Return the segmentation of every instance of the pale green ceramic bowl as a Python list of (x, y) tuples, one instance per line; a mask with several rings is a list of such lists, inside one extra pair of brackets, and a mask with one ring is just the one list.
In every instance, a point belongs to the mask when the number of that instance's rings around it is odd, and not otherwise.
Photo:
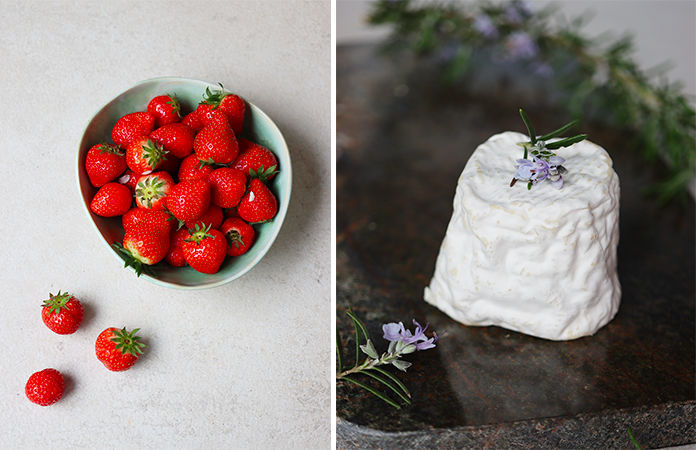
[[(217, 287), (233, 281), (251, 270), (265, 255), (278, 235), (286, 215), (291, 193), (292, 179), (291, 161), (287, 145), (280, 131), (270, 118), (256, 106), (246, 100), (246, 110), (243, 131), (240, 136), (264, 146), (273, 151), (278, 160), (280, 173), (272, 180), (269, 186), (278, 199), (279, 207), (277, 215), (271, 222), (254, 226), (256, 231), (256, 242), (246, 254), (233, 258), (228, 256), (217, 274), (202, 274), (189, 267), (175, 268), (163, 262), (155, 266), (157, 278), (144, 274), (140, 277), (159, 285), (177, 289), (191, 290)], [(182, 112), (186, 113), (193, 110), (202, 99), (206, 88), (219, 89), (219, 85), (191, 79), (166, 77), (152, 79), (140, 82), (116, 97), (97, 111), (85, 127), (77, 154), (77, 179), (85, 210), (106, 248), (121, 264), (114, 264), (115, 270), (123, 270), (123, 257), (111, 248), (111, 244), (122, 241), (124, 233), (120, 218), (103, 218), (92, 213), (88, 206), (97, 189), (91, 186), (83, 164), (87, 153), (92, 146), (104, 140), (111, 143), (111, 129), (118, 119), (128, 113), (146, 110), (147, 105), (153, 97), (166, 94), (176, 94), (182, 105)], [(224, 86), (233, 92), (233, 86)]]

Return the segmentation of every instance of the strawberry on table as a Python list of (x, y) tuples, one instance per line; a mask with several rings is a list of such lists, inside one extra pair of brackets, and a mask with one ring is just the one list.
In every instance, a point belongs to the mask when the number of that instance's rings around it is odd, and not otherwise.
[(170, 123), (162, 126), (150, 133), (149, 138), (162, 145), (163, 149), (169, 154), (179, 158), (183, 158), (189, 155), (193, 152), (193, 145), (195, 134), (194, 130), (185, 124), (181, 123)]
[(241, 218), (250, 223), (260, 223), (267, 222), (274, 218), (278, 210), (278, 203), (276, 198), (263, 182), (258, 179), (252, 179), (249, 184), (249, 188), (237, 207), (237, 212)]
[(31, 375), (25, 386), (25, 395), (30, 401), (41, 406), (49, 406), (61, 399), (64, 393), (65, 385), (63, 375), (58, 371), (52, 368), (48, 368)]
[(209, 121), (214, 116), (216, 111), (220, 111), (224, 113), (228, 120), (231, 127), (236, 135), (240, 135), (242, 132), (246, 106), (244, 101), (238, 95), (225, 91), (223, 86), (220, 83), (221, 90), (212, 91), (207, 87), (202, 101), (197, 109), (197, 114), (200, 121), (206, 126)]
[(263, 181), (272, 179), (278, 171), (278, 162), (276, 156), (267, 148), (243, 138), (238, 138), (239, 152), (237, 157), (230, 166), (243, 172), (248, 176), (255, 178), (259, 178)]
[(96, 214), (103, 217), (113, 217), (125, 214), (131, 208), (133, 197), (129, 188), (117, 182), (112, 182), (106, 184), (99, 189), (93, 198), (90, 204), (90, 209)]
[(115, 144), (125, 148), (135, 139), (140, 137), (149, 135), (153, 130), (155, 126), (155, 116), (150, 113), (146, 112), (137, 112), (126, 114), (117, 121), (112, 130), (112, 139)]
[(183, 252), (186, 262), (195, 270), (202, 273), (210, 274), (217, 273), (227, 254), (227, 241), (224, 235), (219, 231), (208, 227), (202, 228), (197, 225), (193, 230), (189, 229), (189, 236), (183, 243)]
[(91, 184), (95, 187), (99, 187), (118, 178), (127, 168), (125, 154), (118, 146), (102, 142), (90, 148), (87, 154), (85, 164), (85, 168)]
[(41, 314), (44, 324), (51, 330), (58, 334), (65, 335), (75, 333), (82, 322), (84, 315), (84, 310), (80, 301), (72, 295), (68, 293), (62, 293), (59, 291), (57, 295), (49, 294), (49, 299), (43, 302)]
[(211, 189), (211, 203), (223, 208), (229, 208), (236, 207), (239, 203), (246, 190), (247, 178), (245, 174), (241, 171), (233, 168), (222, 167), (213, 171), (208, 177)]
[(142, 353), (145, 346), (140, 340), (141, 338), (136, 333), (141, 329), (137, 328), (128, 333), (125, 327), (121, 329), (110, 327), (101, 332), (97, 338), (95, 345), (95, 350), (98, 360), (103, 363), (108, 370), (115, 371), (125, 371), (132, 367)]
[(136, 205), (141, 208), (155, 210), (165, 210), (166, 198), (171, 189), (175, 184), (171, 176), (168, 172), (158, 171), (139, 177), (135, 192), (135, 197)]
[(194, 137), (194, 151), (200, 160), (210, 162), (221, 164), (229, 164), (237, 157), (239, 149), (238, 143), (235, 135), (226, 118), (223, 116), (217, 115)]
[(129, 169), (139, 175), (151, 173), (161, 165), (166, 158), (166, 152), (161, 145), (157, 143), (145, 136), (141, 136), (132, 140), (126, 148), (126, 161)]
[(149, 103), (146, 110), (155, 116), (155, 127), (160, 127), (167, 124), (180, 122), (181, 118), (180, 105), (179, 99), (174, 95), (167, 94), (154, 97)]
[(220, 231), (225, 235), (227, 242), (227, 255), (232, 256), (238, 256), (247, 252), (251, 247), (255, 240), (255, 232), (252, 226), (243, 221), (241, 218), (228, 218), (221, 224)]
[(135, 271), (138, 277), (144, 272), (152, 276), (155, 276), (154, 272), (150, 266), (154, 265), (163, 260), (167, 253), (169, 246), (169, 238), (170, 234), (169, 229), (148, 221), (142, 221), (129, 228), (130, 229), (124, 234), (123, 243), (115, 243), (111, 246), (125, 256), (125, 262), (124, 267), (132, 267)]
[(187, 181), (181, 181), (172, 188), (167, 198), (167, 208), (176, 218), (183, 222), (194, 221), (202, 217), (207, 210), (210, 204), (210, 187), (207, 180), (189, 180)]

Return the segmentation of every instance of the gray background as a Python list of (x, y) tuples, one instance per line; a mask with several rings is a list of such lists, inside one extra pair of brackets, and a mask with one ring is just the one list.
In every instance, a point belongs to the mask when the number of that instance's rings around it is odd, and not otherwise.
[[(571, 19), (588, 12), (592, 18), (584, 28), (586, 37), (594, 37), (609, 31), (616, 37), (622, 36), (624, 32), (632, 33), (636, 45), (635, 60), (643, 70), (668, 61), (676, 66), (667, 74), (670, 81), (678, 81), (684, 84), (684, 94), (696, 95), (696, 4), (693, 0), (560, 0), (556, 1), (540, 0), (533, 0), (528, 2), (537, 10), (551, 4), (557, 5), (560, 13)], [(384, 26), (377, 27), (369, 26), (365, 23), (364, 18), (369, 9), (370, 2), (362, 0), (337, 0), (336, 39), (337, 45), (356, 43), (374, 42), (389, 34), (389, 28)], [(494, 4), (502, 2), (494, 0)]]

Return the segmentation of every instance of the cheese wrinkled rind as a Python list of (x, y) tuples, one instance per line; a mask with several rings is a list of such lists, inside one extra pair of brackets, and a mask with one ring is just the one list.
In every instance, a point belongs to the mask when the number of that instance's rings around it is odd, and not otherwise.
[(475, 326), (494, 325), (551, 340), (569, 340), (593, 334), (612, 319), (618, 311), (621, 293), (617, 272), (617, 249), (619, 238), (619, 180), (608, 152), (586, 140), (555, 152), (566, 160), (563, 165), (567, 170), (562, 188), (557, 190), (546, 180), (527, 190), (527, 182), (522, 180), (509, 187), (516, 168), (516, 160), (522, 158), (524, 150), (516, 143), (529, 141), (529, 137), (512, 131), (493, 136), (475, 150), (460, 176), (453, 204), (454, 210), (438, 255), (434, 276), (424, 293), (424, 299), (463, 324)]

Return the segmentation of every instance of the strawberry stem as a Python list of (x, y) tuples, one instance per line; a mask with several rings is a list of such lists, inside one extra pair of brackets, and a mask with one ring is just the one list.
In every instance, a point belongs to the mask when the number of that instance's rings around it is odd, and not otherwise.
[(199, 224), (195, 224), (195, 228), (189, 229), (190, 238), (185, 239), (185, 241), (199, 243), (208, 238), (214, 238), (209, 232), (211, 228), (212, 224), (210, 224), (206, 227), (200, 227)]
[(57, 295), (49, 294), (49, 299), (44, 301), (42, 306), (50, 308), (49, 313), (54, 313), (59, 314), (62, 308), (70, 309), (67, 305), (68, 302), (73, 296), (67, 292), (62, 294), (61, 294), (60, 290)]
[(257, 178), (263, 182), (266, 183), (270, 177), (280, 172), (276, 169), (277, 165), (273, 165), (266, 169), (262, 165), (257, 169), (259, 170), (249, 169), (249, 174), (250, 178)]
[(114, 330), (113, 332), (114, 336), (110, 340), (116, 344), (115, 349), (119, 349), (124, 354), (130, 354), (137, 357), (143, 353), (142, 349), (147, 346), (144, 343), (140, 342), (141, 337), (135, 334), (141, 329), (137, 328), (128, 333), (125, 327), (121, 330)]
[(157, 279), (157, 274), (152, 266), (145, 264), (134, 256), (128, 249), (124, 248), (122, 244), (118, 242), (115, 243), (110, 246), (121, 254), (124, 259), (124, 268), (131, 267), (133, 268), (137, 276), (140, 277), (142, 273), (143, 273)]

